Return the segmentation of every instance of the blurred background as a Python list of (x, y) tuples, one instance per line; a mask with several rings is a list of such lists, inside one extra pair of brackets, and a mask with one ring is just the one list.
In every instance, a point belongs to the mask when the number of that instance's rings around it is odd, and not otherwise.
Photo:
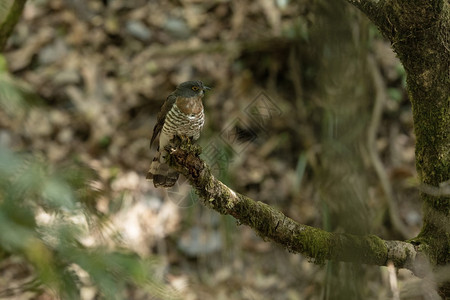
[(248, 227), (238, 225), (234, 219), (204, 208), (183, 178), (173, 189), (156, 189), (144, 178), (156, 149), (149, 149), (149, 141), (158, 111), (166, 97), (181, 81), (200, 80), (212, 88), (204, 99), (206, 124), (198, 144), (203, 147), (203, 156), (219, 179), (238, 192), (275, 207), (298, 222), (332, 231), (359, 234), (376, 234), (385, 239), (408, 239), (420, 231), (421, 214), (414, 163), (414, 141), (411, 107), (406, 95), (404, 70), (392, 50), (368, 19), (345, 1), (306, 0), (209, 1), (193, 0), (152, 1), (136, 0), (29, 0), (0, 60), (0, 299), (183, 299), (398, 299), (393, 279), (398, 281), (402, 299), (434, 299), (428, 288), (403, 269), (397, 273), (384, 267), (334, 263), (316, 264), (260, 238)]

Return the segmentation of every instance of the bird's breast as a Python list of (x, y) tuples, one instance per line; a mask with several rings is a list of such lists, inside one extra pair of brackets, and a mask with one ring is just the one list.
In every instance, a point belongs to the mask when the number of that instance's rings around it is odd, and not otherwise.
[(168, 113), (165, 120), (162, 130), (162, 135), (165, 136), (167, 141), (170, 140), (173, 135), (182, 135), (195, 138), (194, 140), (198, 139), (201, 130), (204, 124), (204, 115), (202, 107), (198, 113), (186, 113), (182, 111), (178, 105), (173, 105), (172, 109)]
[(186, 98), (182, 97), (178, 97), (175, 104), (179, 109), (180, 111), (186, 115), (190, 116), (191, 115), (196, 115), (203, 111), (202, 97), (192, 97)]

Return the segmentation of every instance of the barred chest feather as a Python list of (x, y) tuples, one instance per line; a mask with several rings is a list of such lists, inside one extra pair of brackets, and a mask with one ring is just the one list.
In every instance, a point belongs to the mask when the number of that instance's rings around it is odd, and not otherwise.
[(160, 138), (160, 147), (165, 145), (175, 135), (191, 137), (195, 140), (199, 138), (201, 130), (204, 124), (204, 118), (203, 107), (200, 102), (201, 107), (197, 106), (195, 110), (189, 110), (193, 113), (184, 113), (188, 111), (182, 107), (182, 110), (178, 107), (180, 103), (175, 103), (167, 115), (162, 129), (162, 135)]

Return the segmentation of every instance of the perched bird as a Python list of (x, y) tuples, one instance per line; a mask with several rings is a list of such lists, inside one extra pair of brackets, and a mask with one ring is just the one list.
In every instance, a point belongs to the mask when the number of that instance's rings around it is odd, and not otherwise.
[(183, 139), (189, 138), (196, 141), (199, 137), (204, 124), (204, 116), (202, 100), (205, 92), (209, 88), (203, 85), (202, 81), (188, 81), (178, 85), (175, 91), (168, 96), (161, 109), (157, 117), (157, 122), (154, 128), (152, 137), (150, 143), (150, 147), (159, 135), (159, 142), (156, 154), (152, 162), (146, 178), (153, 181), (154, 187), (170, 187), (174, 185), (179, 177), (179, 173), (169, 167), (165, 160), (168, 154), (165, 148), (174, 137), (178, 136)]

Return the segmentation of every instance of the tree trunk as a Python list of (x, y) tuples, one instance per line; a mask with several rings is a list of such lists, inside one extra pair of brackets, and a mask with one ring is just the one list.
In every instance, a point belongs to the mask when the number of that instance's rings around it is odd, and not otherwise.
[[(433, 271), (450, 264), (450, 199), (447, 187), (450, 185), (450, 54), (450, 2), (446, 0), (422, 1), (406, 1), (400, 0), (380, 1), (350, 0), (350, 2), (359, 8), (378, 26), (381, 31), (391, 42), (394, 49), (406, 70), (409, 95), (413, 110), (414, 127), (416, 138), (416, 167), (420, 180), (424, 187), (420, 195), (423, 202), (423, 225), (420, 235), (411, 241), (418, 250), (425, 252)], [(439, 290), (442, 297), (450, 297), (450, 279), (448, 275), (441, 281)]]

